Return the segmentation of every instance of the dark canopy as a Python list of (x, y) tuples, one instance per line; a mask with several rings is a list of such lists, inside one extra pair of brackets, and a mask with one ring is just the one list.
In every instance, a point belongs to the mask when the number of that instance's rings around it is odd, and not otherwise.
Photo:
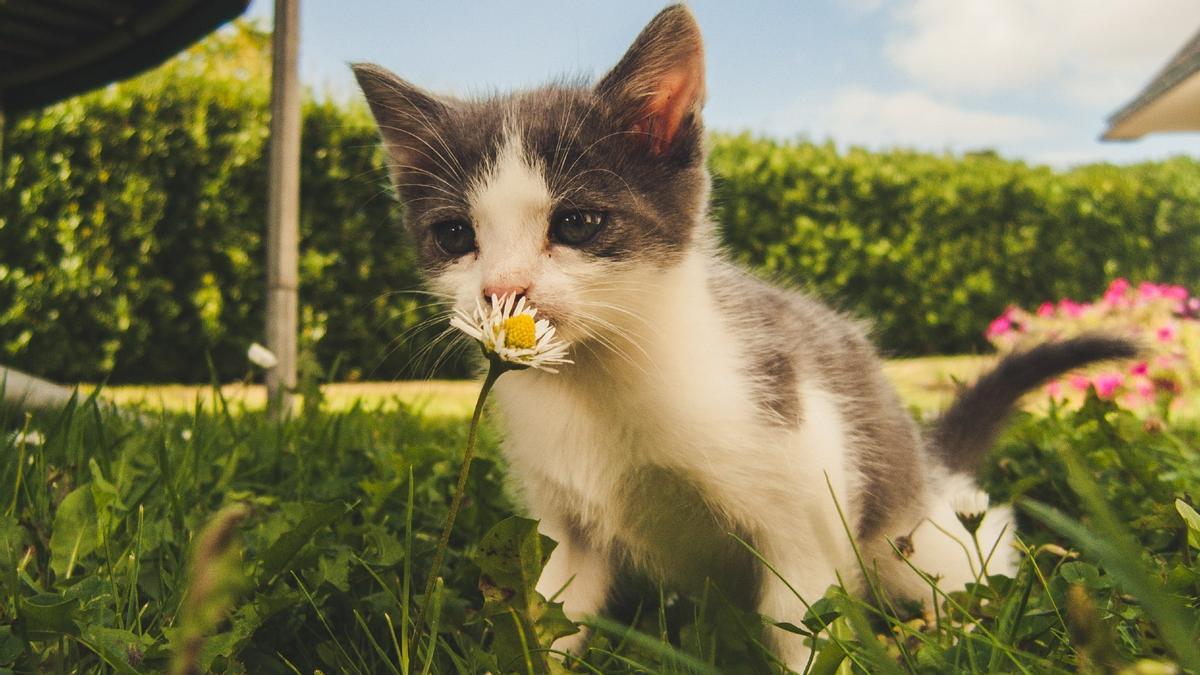
[(42, 106), (135, 74), (160, 63), (244, 11), (250, 0), (0, 0), (0, 107), (7, 114)]

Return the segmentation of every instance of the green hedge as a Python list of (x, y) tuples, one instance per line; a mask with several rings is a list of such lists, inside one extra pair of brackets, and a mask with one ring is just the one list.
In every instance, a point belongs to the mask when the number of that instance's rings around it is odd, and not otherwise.
[[(244, 27), (223, 33), (149, 75), (12, 121), (5, 134), (0, 193), (0, 362), (56, 379), (123, 382), (202, 381), (211, 377), (207, 356), (222, 380), (246, 374), (245, 346), (262, 335), (267, 113), (265, 35)], [(1116, 275), (1194, 285), (1200, 258), (1200, 164), (1183, 158), (1129, 167), (1091, 166), (1061, 173), (984, 154), (958, 157), (905, 152), (838, 151), (831, 146), (720, 136), (713, 141), (712, 165), (718, 176), (714, 200), (730, 251), (770, 277), (809, 287), (848, 310), (873, 320), (885, 350), (904, 355), (971, 351), (984, 347), (981, 331), (1009, 302), (1029, 306), (1047, 298), (1095, 296)], [(304, 105), (301, 230), (302, 344), (309, 364), (340, 364), (337, 376), (374, 379), (467, 373), (463, 360), (426, 347), (442, 329), (420, 288), (386, 182), (374, 129), (363, 105), (310, 98)]]
[(963, 352), (986, 348), (982, 329), (1010, 303), (1033, 306), (1047, 299), (1095, 297), (1114, 276), (1179, 283), (1194, 289), (1200, 270), (1200, 163), (1186, 158), (1130, 166), (1090, 165), (1063, 172), (1002, 159), (989, 152), (958, 157), (899, 150), (879, 153), (855, 149), (841, 154), (831, 145), (779, 142), (742, 137), (717, 137), (711, 163), (718, 177), (715, 200), (729, 247), (739, 258), (770, 276), (806, 286), (848, 310), (873, 320), (880, 343), (893, 354), (910, 355)]
[[(206, 381), (212, 373), (207, 356), (223, 380), (247, 373), (246, 346), (263, 335), (264, 235), (266, 204), (267, 83), (266, 36), (245, 28), (201, 46), (148, 76), (17, 119), (7, 131), (0, 208), (0, 362), (65, 381), (110, 379), (115, 382)], [(386, 194), (377, 137), (365, 108), (309, 100), (304, 105), (301, 192), (301, 316), (305, 351), (325, 366), (342, 361), (341, 376), (390, 378), (418, 373), (405, 369), (425, 332), (397, 345), (394, 340), (426, 315), (420, 296), (404, 292), (418, 287), (393, 200)]]

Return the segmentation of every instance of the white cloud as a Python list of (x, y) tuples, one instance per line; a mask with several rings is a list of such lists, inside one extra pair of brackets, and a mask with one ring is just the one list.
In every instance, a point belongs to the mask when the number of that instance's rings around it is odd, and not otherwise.
[(967, 109), (934, 98), (922, 92), (882, 93), (859, 87), (838, 90), (820, 114), (820, 131), (841, 142), (874, 146), (902, 146), (936, 150), (947, 149), (970, 149), (1037, 140), (1049, 135), (1049, 129), (1042, 122), (1021, 116)]
[(885, 41), (885, 54), (914, 81), (945, 93), (994, 93), (1049, 86), (1063, 92), (1068, 100), (1085, 105), (1118, 105), (1133, 96), (1200, 26), (1200, 1), (1183, 0), (904, 0), (892, 14), (899, 26)]
[(841, 145), (860, 145), (874, 148), (903, 147), (932, 151), (992, 148), (1030, 143), (1038, 144), (1054, 138), (1054, 128), (1038, 119), (959, 106), (921, 91), (882, 92), (858, 85), (841, 87), (830, 93), (810, 96), (789, 106), (760, 115), (710, 120), (710, 127), (730, 131), (753, 130), (781, 138), (801, 137), (820, 142), (829, 138)]
[(878, 11), (884, 5), (884, 0), (839, 0), (840, 4), (857, 14), (869, 14)]

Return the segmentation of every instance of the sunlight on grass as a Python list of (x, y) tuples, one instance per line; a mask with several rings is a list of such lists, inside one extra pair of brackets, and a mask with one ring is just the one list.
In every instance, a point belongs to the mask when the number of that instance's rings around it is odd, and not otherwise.
[[(468, 417), (479, 390), (479, 382), (464, 380), (417, 380), (413, 381), (336, 383), (322, 386), (329, 410), (347, 410), (359, 401), (367, 409), (395, 410), (400, 404), (429, 417)], [(995, 358), (986, 356), (951, 356), (893, 360), (885, 363), (885, 372), (908, 405), (930, 413), (945, 407), (954, 396), (955, 380), (970, 381), (979, 375)], [(199, 399), (204, 406), (211, 405), (212, 391), (208, 385), (125, 385), (105, 387), (101, 396), (120, 405), (132, 404), (175, 411), (190, 411)], [(266, 400), (265, 386), (257, 384), (225, 384), (220, 391), (232, 407), (250, 410), (263, 410)], [(95, 384), (83, 388), (87, 394), (95, 389)]]
[[(322, 386), (329, 410), (347, 411), (357, 403), (370, 410), (394, 411), (402, 405), (427, 417), (467, 417), (479, 392), (479, 382), (463, 380), (422, 380), (418, 381), (338, 383)], [(105, 387), (101, 396), (120, 405), (135, 405), (180, 412), (192, 410), (198, 399), (206, 408), (212, 404), (212, 388), (207, 385), (126, 385)], [(222, 386), (221, 393), (234, 409), (259, 410), (265, 409), (266, 391), (264, 385), (236, 383)], [(83, 387), (87, 394), (95, 389), (93, 385)]]
[[(479, 391), (479, 382), (466, 380), (412, 380), (414, 381), (335, 383), (322, 386), (329, 410), (344, 411), (359, 403), (366, 409), (392, 411), (402, 406), (429, 418), (468, 418)], [(950, 405), (959, 383), (971, 383), (997, 362), (995, 355), (959, 355), (896, 359), (885, 362), (884, 371), (907, 405), (928, 417)], [(191, 410), (199, 399), (204, 406), (212, 405), (212, 389), (207, 385), (123, 385), (105, 387), (101, 396), (120, 405), (133, 404), (181, 412)], [(237, 383), (222, 386), (222, 394), (234, 409), (259, 410), (265, 408), (266, 394), (263, 385)], [(1045, 413), (1049, 406), (1049, 397), (1039, 389), (1025, 398), (1026, 409)], [(1196, 417), (1200, 412), (1200, 402), (1193, 397), (1180, 403), (1175, 410), (1185, 417)], [(1082, 392), (1066, 390), (1065, 397), (1074, 406), (1083, 400)], [(92, 393), (95, 385), (83, 386), (84, 393)]]
[(983, 356), (965, 355), (896, 359), (884, 363), (884, 373), (909, 407), (917, 408), (923, 413), (933, 413), (947, 407), (953, 398), (957, 389), (957, 382), (970, 383), (997, 361), (994, 356)]

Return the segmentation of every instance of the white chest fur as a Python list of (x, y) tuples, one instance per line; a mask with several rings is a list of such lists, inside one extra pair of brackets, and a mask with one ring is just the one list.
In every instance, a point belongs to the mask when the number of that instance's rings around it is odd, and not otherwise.
[[(534, 516), (550, 521), (549, 531), (570, 527), (582, 532), (598, 546), (618, 545), (641, 565), (672, 578), (691, 560), (728, 557), (731, 530), (754, 540), (765, 530), (784, 526), (802, 539), (845, 542), (824, 476), (828, 474), (840, 496), (849, 492), (842, 426), (835, 403), (816, 382), (796, 383), (804, 415), (800, 428), (783, 428), (768, 421), (755, 402), (737, 326), (721, 315), (708, 294), (703, 260), (698, 254), (667, 275), (642, 310), (652, 319), (653, 330), (641, 329), (639, 343), (622, 358), (604, 364), (580, 353), (578, 365), (557, 375), (528, 371), (509, 374), (500, 379), (496, 392), (505, 431), (505, 453)], [(682, 570), (687, 577), (700, 570)]]

